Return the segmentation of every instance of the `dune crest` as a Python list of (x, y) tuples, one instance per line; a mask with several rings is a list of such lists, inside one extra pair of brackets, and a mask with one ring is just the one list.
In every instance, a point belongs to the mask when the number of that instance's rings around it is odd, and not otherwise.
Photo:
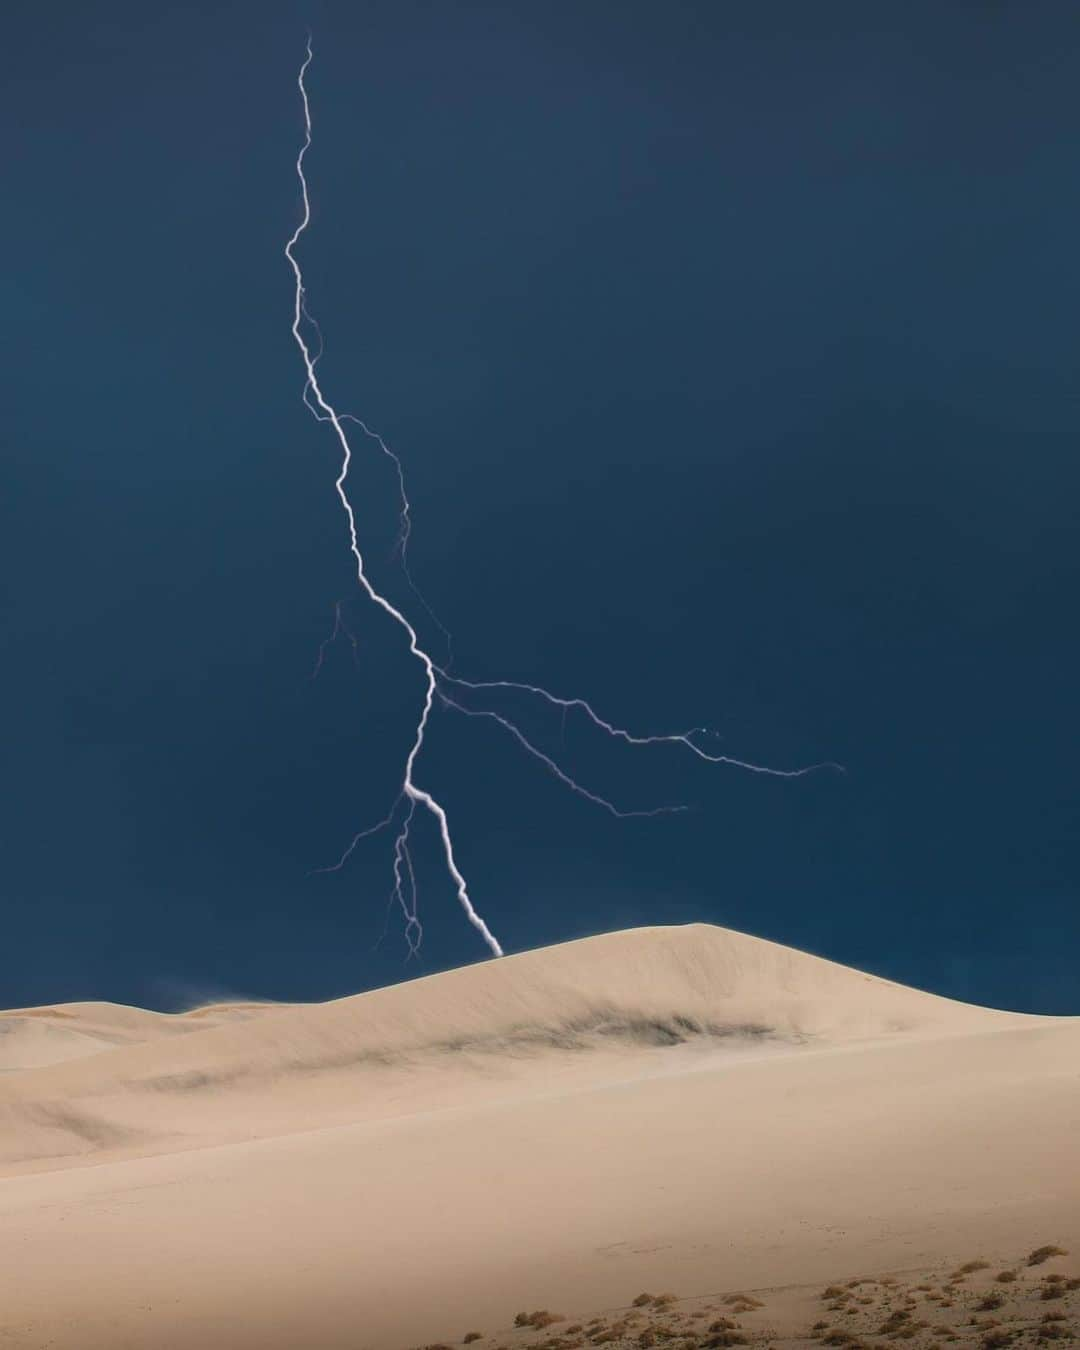
[(547, 1087), (552, 1080), (608, 1081), (669, 1067), (655, 1052), (685, 1045), (701, 1055), (821, 1048), (871, 1039), (966, 1034), (1032, 1020), (966, 1005), (895, 984), (763, 939), (705, 924), (610, 933), (481, 963), (318, 1005), (220, 1004), (180, 1014), (162, 1014), (108, 1004), (78, 1004), (7, 1014), (11, 1050), (5, 1066), (23, 1071), (0, 1076), (0, 1119), (6, 1114), (10, 1143), (0, 1146), (0, 1166), (32, 1158), (84, 1158), (103, 1149), (153, 1150), (273, 1133), (454, 1105), (468, 1080), (479, 1078), (483, 1098)]

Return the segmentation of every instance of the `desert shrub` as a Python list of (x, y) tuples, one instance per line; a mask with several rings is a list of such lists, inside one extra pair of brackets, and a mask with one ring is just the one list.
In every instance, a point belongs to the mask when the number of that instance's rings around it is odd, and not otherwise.
[(704, 1343), (707, 1347), (727, 1347), (747, 1344), (747, 1337), (738, 1330), (723, 1330), (710, 1336)]
[(1058, 1321), (1039, 1325), (1036, 1330), (1037, 1339), (1041, 1341), (1064, 1339), (1069, 1335), (1066, 1326)]
[(1060, 1247), (1052, 1244), (1048, 1244), (1035, 1249), (1028, 1255), (1026, 1263), (1029, 1267), (1039, 1265), (1052, 1257), (1068, 1254)]
[(825, 1321), (819, 1321), (814, 1323), (812, 1329), (815, 1332), (820, 1332), (826, 1330), (829, 1324)]
[(474, 1331), (469, 1331), (463, 1338), (463, 1344), (469, 1344), (478, 1340), (482, 1339), (482, 1333)]
[(820, 1296), (821, 1300), (831, 1300), (848, 1296), (846, 1290), (839, 1286), (835, 1285), (828, 1285), (822, 1292)]
[(567, 1335), (578, 1333), (583, 1330), (581, 1324), (574, 1324), (569, 1326), (565, 1329)]
[(987, 1333), (983, 1338), (982, 1342), (983, 1350), (1001, 1350), (1001, 1348), (1010, 1344), (1013, 1338), (1013, 1333), (1002, 1328), (995, 1328)]
[(911, 1320), (911, 1312), (905, 1309), (897, 1309), (891, 1313), (882, 1326), (880, 1334), (890, 1334), (902, 1325)]
[(977, 1306), (982, 1311), (988, 1311), (1000, 1308), (1005, 1302), (1004, 1296), (996, 1291), (992, 1291), (983, 1297)]
[(653, 1297), (652, 1302), (653, 1307), (659, 1309), (668, 1307), (677, 1301), (677, 1296), (670, 1292), (657, 1295)]
[(961, 1265), (953, 1274), (954, 1279), (988, 1268), (989, 1263), (982, 1260), (972, 1260)]
[(520, 1312), (515, 1315), (514, 1323), (515, 1327), (529, 1327), (540, 1329), (564, 1320), (561, 1315), (554, 1314), (545, 1309), (528, 1312)]
[(843, 1329), (833, 1327), (821, 1337), (823, 1344), (831, 1346), (848, 1347), (856, 1347), (862, 1344), (859, 1337)]
[(1066, 1290), (1064, 1286), (1056, 1283), (1044, 1285), (1041, 1290), (1040, 1297), (1042, 1301), (1049, 1301), (1059, 1299), (1064, 1297)]
[(636, 1296), (632, 1301), (632, 1306), (637, 1307), (643, 1307), (653, 1304), (653, 1295), (643, 1292)]
[(1017, 1277), (1017, 1271), (1010, 1269), (1000, 1271), (994, 1278), (998, 1283), (1010, 1283), (1016, 1281)]

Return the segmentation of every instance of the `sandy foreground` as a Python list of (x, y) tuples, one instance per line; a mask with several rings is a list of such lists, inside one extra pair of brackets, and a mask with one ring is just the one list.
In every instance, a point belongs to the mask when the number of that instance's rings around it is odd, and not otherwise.
[[(704, 924), (627, 931), (551, 947), (320, 1005), (232, 1004), (171, 1016), (100, 1003), (0, 1012), (0, 1346), (88, 1350), (384, 1350), (476, 1339), (478, 1350), (493, 1346), (819, 1344), (1039, 1344), (1074, 1336), (1080, 1285), (1080, 1018), (1038, 1018), (975, 1008), (902, 987), (769, 942)], [(564, 1320), (514, 1328), (515, 1315), (542, 1310)], [(632, 1305), (643, 1292), (675, 1299)]]

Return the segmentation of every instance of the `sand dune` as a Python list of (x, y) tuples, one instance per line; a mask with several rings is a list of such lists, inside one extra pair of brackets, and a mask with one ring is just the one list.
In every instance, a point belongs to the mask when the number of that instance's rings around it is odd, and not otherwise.
[(779, 1285), (1022, 1248), (1048, 1239), (1080, 1244), (1080, 1019), (1037, 1018), (976, 1008), (911, 990), (766, 941), (703, 925), (615, 933), (507, 958), (320, 1005), (226, 1005), (172, 1017), (96, 1003), (0, 1015), (0, 1054), (0, 1233), (14, 1258), (12, 1294), (0, 1309), (0, 1331), (12, 1345), (227, 1347), (399, 1347), (476, 1326), (486, 1334), (507, 1326), (518, 1306), (614, 1307), (645, 1287), (671, 1286), (688, 1295), (743, 1285)]

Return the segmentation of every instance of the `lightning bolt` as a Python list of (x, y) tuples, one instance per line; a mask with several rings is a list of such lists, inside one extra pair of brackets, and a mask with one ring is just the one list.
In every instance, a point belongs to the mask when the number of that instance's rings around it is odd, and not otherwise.
[(358, 583), (369, 599), (404, 631), (411, 654), (422, 665), (427, 683), (422, 708), (404, 768), (402, 792), (411, 805), (403, 829), (406, 849), (415, 805), (422, 805), (435, 820), (440, 834), (446, 865), (455, 885), (457, 897), (470, 923), (477, 929), (494, 955), (502, 956), (502, 948), (470, 900), (467, 883), (456, 862), (446, 811), (432, 794), (418, 785), (413, 774), (424, 740), (436, 692), (436, 673), (433, 661), (419, 643), (418, 634), (404, 614), (374, 587), (367, 574), (359, 545), (354, 511), (345, 487), (352, 459), (352, 449), (341, 417), (325, 397), (320, 386), (312, 353), (302, 333), (305, 296), (303, 274), (293, 250), (311, 222), (310, 201), (303, 163), (312, 139), (312, 120), (304, 76), (314, 56), (309, 37), (305, 57), (298, 74), (298, 86), (302, 102), (305, 125), (305, 140), (295, 163), (302, 199), (302, 216), (284, 251), (293, 272), (295, 284), (294, 314), (291, 330), (301, 354), (307, 377), (307, 387), (321, 415), (329, 420), (341, 449), (342, 461), (334, 486), (347, 520), (350, 550), (355, 561)]
[[(552, 756), (528, 738), (512, 718), (493, 708), (469, 706), (460, 695), (511, 692), (525, 694), (559, 711), (564, 729), (568, 713), (577, 712), (604, 735), (632, 746), (678, 745), (702, 760), (781, 778), (796, 778), (823, 768), (843, 769), (830, 763), (791, 769), (776, 769), (710, 751), (699, 742), (712, 734), (706, 727), (665, 734), (636, 735), (603, 718), (586, 699), (560, 697), (539, 686), (507, 680), (471, 681), (452, 674), (452, 638), (414, 583), (407, 560), (412, 524), (403, 463), (394, 451), (365, 422), (349, 413), (339, 412), (325, 396), (316, 371), (324, 349), (321, 330), (308, 309), (303, 273), (294, 251), (310, 224), (311, 210), (304, 160), (312, 143), (312, 116), (305, 78), (314, 56), (310, 35), (297, 79), (304, 121), (304, 137), (295, 165), (302, 206), (301, 219), (283, 250), (294, 277), (294, 304), (291, 331), (301, 356), (306, 376), (302, 399), (316, 421), (329, 425), (341, 451), (340, 467), (334, 487), (346, 520), (350, 548), (360, 589), (402, 631), (410, 654), (422, 666), (425, 688), (410, 748), (405, 759), (399, 792), (385, 818), (356, 833), (336, 863), (319, 871), (340, 871), (362, 841), (398, 823), (393, 852), (393, 885), (389, 903), (401, 908), (410, 957), (417, 954), (423, 935), (410, 842), (418, 806), (436, 823), (446, 866), (462, 908), (493, 954), (501, 957), (503, 949), (472, 903), (465, 878), (457, 864), (446, 810), (434, 796), (417, 782), (416, 771), (435, 703), (466, 716), (493, 721), (569, 790), (618, 818), (654, 816), (687, 810), (679, 804), (647, 809), (622, 809), (572, 776)], [(422, 644), (418, 632), (403, 612), (374, 586), (367, 572), (359, 543), (356, 515), (346, 486), (354, 456), (345, 423), (354, 425), (394, 464), (400, 499), (399, 532), (394, 549), (410, 590), (446, 641), (446, 665), (438, 665)], [(321, 671), (327, 648), (345, 630), (356, 654), (356, 641), (343, 622), (339, 602), (331, 635), (320, 644), (312, 679)], [(316, 334), (317, 347), (313, 350), (305, 336), (304, 325)]]

